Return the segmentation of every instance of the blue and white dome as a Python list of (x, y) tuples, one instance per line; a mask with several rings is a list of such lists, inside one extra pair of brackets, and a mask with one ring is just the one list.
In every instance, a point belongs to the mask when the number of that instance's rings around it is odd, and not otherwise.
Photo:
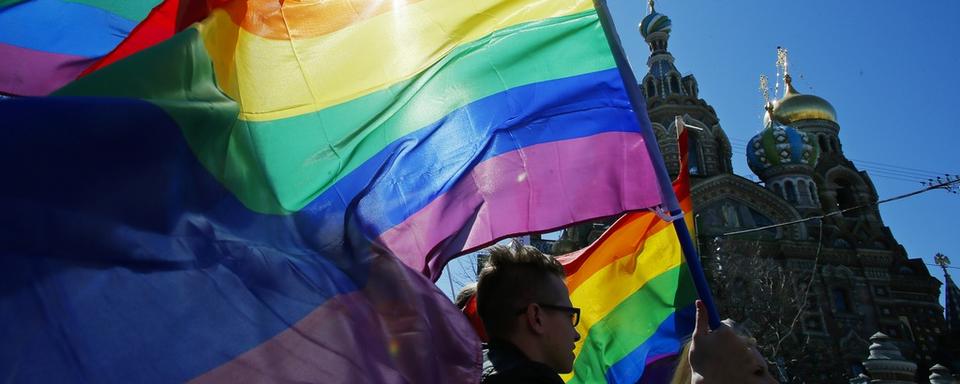
[(672, 24), (671, 20), (665, 15), (652, 11), (650, 14), (643, 18), (639, 26), (639, 30), (642, 36), (645, 38), (649, 35), (658, 32), (670, 33)]
[(749, 140), (746, 153), (749, 167), (756, 175), (762, 175), (773, 167), (785, 165), (807, 165), (813, 168), (816, 164), (819, 156), (819, 149), (816, 142), (810, 138), (807, 134), (789, 126), (773, 123)]

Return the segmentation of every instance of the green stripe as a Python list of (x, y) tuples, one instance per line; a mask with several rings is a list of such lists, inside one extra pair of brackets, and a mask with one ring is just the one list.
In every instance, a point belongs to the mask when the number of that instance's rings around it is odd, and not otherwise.
[[(240, 107), (217, 88), (213, 72), (213, 66), (197, 30), (188, 29), (167, 40), (73, 82), (55, 92), (53, 96), (91, 96), (136, 98), (146, 100), (165, 110), (181, 127), (197, 127), (219, 132), (229, 132), (236, 123)], [(208, 148), (227, 148), (231, 143), (230, 136), (204, 135), (197, 129), (183, 131), (193, 151), (214, 174), (222, 173), (222, 167), (227, 166), (222, 158), (212, 157), (215, 153)]]
[(625, 357), (649, 338), (669, 315), (695, 301), (697, 296), (685, 263), (654, 278), (618, 305), (601, 320), (590, 328), (585, 338), (583, 346), (574, 364), (574, 377), (567, 383), (588, 383), (605, 382), (605, 374), (610, 367)]
[(153, 8), (160, 4), (162, 0), (61, 0), (66, 2), (83, 4), (102, 9), (121, 17), (134, 22), (139, 22), (145, 18)]
[[(415, 77), (378, 92), (313, 113), (266, 122), (237, 121), (234, 125), (195, 123), (196, 116), (184, 105), (170, 105), (168, 110), (178, 121), (189, 143), (204, 166), (249, 208), (262, 213), (288, 214), (300, 209), (393, 141), (441, 119), (445, 115), (474, 101), (514, 87), (609, 69), (615, 66), (595, 12), (591, 11), (574, 15), (537, 21), (497, 31), (479, 40), (460, 46), (440, 61)], [(140, 97), (148, 88), (131, 92), (128, 78), (144, 68), (178, 67), (181, 63), (156, 54), (140, 53), (94, 73), (100, 78), (115, 77), (113, 81), (87, 81), (92, 75), (75, 82), (59, 93)], [(209, 68), (192, 67), (176, 73), (184, 78), (164, 78), (177, 84), (208, 72)], [(166, 42), (144, 52), (178, 49), (174, 43)], [(141, 87), (171, 87), (154, 81), (143, 80), (136, 83)], [(192, 53), (195, 43), (191, 37), (188, 48)], [(193, 29), (181, 33), (196, 35)], [(141, 59), (146, 54), (153, 62)]]
[(25, 1), (27, 0), (0, 0), (0, 8), (2, 8), (14, 5)]
[[(251, 208), (261, 212), (284, 213), (299, 210), (392, 142), (440, 119), (453, 111), (474, 101), (514, 87), (608, 69), (615, 66), (595, 12), (591, 11), (565, 17), (537, 21), (497, 31), (481, 39), (458, 47), (440, 61), (415, 77), (375, 93), (313, 113), (266, 122), (243, 122), (232, 133), (214, 132), (202, 127), (185, 127), (187, 131), (201, 130), (197, 135), (233, 135), (231, 153), (225, 156), (220, 151), (213, 158), (228, 158), (227, 173), (216, 175)], [(247, 158), (253, 153), (257, 154), (259, 164)], [(249, 171), (266, 179), (250, 178)], [(218, 152), (222, 148), (209, 148)], [(385, 65), (392, 60), (385, 58)]]

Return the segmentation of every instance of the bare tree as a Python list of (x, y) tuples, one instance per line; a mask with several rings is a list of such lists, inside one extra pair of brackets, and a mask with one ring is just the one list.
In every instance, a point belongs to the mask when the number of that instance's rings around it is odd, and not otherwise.
[[(836, 366), (835, 362), (823, 361), (811, 351), (818, 350), (812, 345), (815, 341), (805, 334), (803, 321), (807, 315), (818, 310), (816, 271), (819, 267), (819, 257), (805, 263), (803, 268), (786, 266), (784, 259), (775, 254), (775, 244), (762, 241), (737, 240), (716, 238), (705, 251), (704, 265), (721, 314), (745, 325), (756, 340), (761, 353), (774, 362), (782, 382), (825, 382), (846, 381), (844, 367)], [(817, 377), (800, 377), (816, 371)]]
[(451, 261), (450, 264), (454, 266), (451, 270), (455, 286), (462, 287), (472, 282), (476, 283), (478, 276), (478, 272), (477, 255), (475, 254), (468, 254)]

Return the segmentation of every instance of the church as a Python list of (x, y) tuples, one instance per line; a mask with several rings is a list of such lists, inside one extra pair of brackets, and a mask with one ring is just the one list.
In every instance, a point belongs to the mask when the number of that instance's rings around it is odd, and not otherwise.
[[(910, 257), (884, 223), (876, 204), (879, 195), (869, 175), (844, 156), (837, 110), (825, 98), (797, 92), (784, 64), (784, 96), (767, 103), (763, 129), (749, 141), (746, 150), (748, 164), (760, 183), (733, 173), (731, 144), (714, 109), (700, 97), (695, 75), (681, 75), (668, 48), (672, 24), (670, 18), (653, 10), (649, 13), (640, 23), (640, 32), (649, 46), (648, 71), (638, 85), (646, 97), (648, 112), (669, 172), (676, 176), (681, 165), (677, 142), (677, 115), (689, 128), (689, 160), (697, 244), (721, 314), (741, 322), (752, 331), (780, 376), (781, 382), (844, 382), (867, 372), (864, 361), (871, 352), (871, 337), (879, 333), (889, 337), (884, 342), (897, 348), (905, 360), (915, 363), (916, 372), (899, 372), (900, 378), (914, 374), (917, 381), (926, 382), (931, 366), (957, 360), (949, 355), (945, 342), (950, 339), (939, 298), (941, 283), (930, 274), (922, 259)], [(562, 254), (584, 247), (598, 237), (615, 218), (567, 227), (557, 242), (543, 240), (534, 235), (530, 242), (549, 253)]]

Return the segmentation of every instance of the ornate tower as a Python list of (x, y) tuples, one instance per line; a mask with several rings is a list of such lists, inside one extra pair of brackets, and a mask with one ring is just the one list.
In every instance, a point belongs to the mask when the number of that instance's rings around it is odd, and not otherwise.
[(828, 224), (834, 227), (841, 236), (830, 240), (840, 246), (858, 247), (863, 246), (881, 248), (892, 247), (889, 230), (883, 225), (877, 207), (870, 204), (877, 201), (877, 192), (871, 179), (866, 173), (858, 170), (854, 163), (845, 157), (839, 137), (840, 127), (838, 123), (836, 110), (827, 100), (812, 94), (802, 94), (795, 89), (792, 77), (787, 71), (785, 50), (781, 50), (782, 54), (785, 92), (783, 97), (772, 103), (772, 111), (765, 116), (765, 123), (789, 125), (806, 134), (819, 147), (819, 160), (815, 167), (813, 178), (818, 187), (819, 201), (823, 212), (828, 213), (841, 211), (842, 215)]
[[(827, 214), (823, 219), (806, 221), (806, 234), (795, 241), (779, 243), (786, 268), (802, 275), (812, 272), (809, 307), (801, 313), (804, 334), (810, 337), (809, 345), (820, 345), (819, 349), (833, 356), (820, 365), (821, 370), (830, 365), (847, 365), (847, 374), (856, 375), (860, 369), (857, 355), (862, 353), (862, 339), (877, 332), (883, 332), (882, 342), (870, 347), (871, 353), (896, 346), (905, 359), (918, 363), (912, 371), (897, 371), (895, 381), (913, 375), (926, 379), (927, 369), (935, 363), (938, 347), (935, 341), (945, 331), (942, 317), (932, 316), (940, 311), (937, 301), (940, 283), (931, 276), (921, 259), (911, 259), (883, 222), (876, 204), (878, 195), (870, 176), (845, 157), (839, 138), (840, 127), (835, 109), (827, 100), (814, 95), (798, 93), (787, 67), (786, 49), (778, 52), (778, 70), (783, 69), (784, 95), (767, 106), (766, 129), (751, 140), (747, 149), (748, 162), (752, 170), (764, 181), (766, 188), (790, 204), (800, 218)], [(872, 366), (886, 366), (889, 362), (878, 356)]]
[(643, 18), (639, 26), (639, 31), (647, 43), (651, 53), (647, 61), (648, 72), (643, 78), (639, 85), (646, 97), (648, 112), (669, 172), (676, 176), (679, 165), (679, 157), (676, 140), (675, 116), (683, 116), (686, 123), (697, 128), (690, 131), (689, 140), (689, 151), (690, 173), (694, 184), (700, 179), (723, 173), (732, 173), (731, 150), (729, 140), (719, 124), (719, 120), (713, 108), (698, 96), (699, 89), (696, 78), (692, 75), (682, 75), (675, 65), (673, 55), (667, 50), (672, 23), (666, 15), (656, 12), (653, 1), (649, 1), (649, 14)]
[[(638, 86), (644, 92), (649, 116), (668, 170), (673, 177), (679, 172), (680, 157), (677, 141), (676, 115), (682, 116), (687, 126), (694, 126), (689, 131), (689, 157), (691, 180), (693, 186), (713, 176), (732, 173), (731, 148), (729, 140), (720, 125), (715, 110), (705, 101), (698, 97), (698, 83), (693, 75), (682, 75), (674, 64), (674, 56), (667, 50), (672, 24), (670, 18), (656, 11), (652, 0), (649, 3), (649, 14), (640, 21), (639, 30), (647, 43), (651, 52), (647, 62), (648, 72)], [(567, 253), (585, 246), (600, 236), (612, 224), (614, 217), (603, 220), (579, 224), (566, 228), (560, 238), (549, 250), (554, 254)]]
[[(819, 156), (819, 149), (816, 141), (810, 139), (811, 135), (767, 118), (765, 129), (750, 139), (746, 153), (749, 166), (753, 172), (759, 176), (769, 190), (802, 212), (818, 212), (820, 208), (816, 183), (813, 178), (814, 172)], [(767, 117), (771, 114), (774, 106), (767, 104)]]
[(960, 340), (960, 290), (953, 280), (947, 269), (950, 264), (950, 259), (941, 253), (935, 254), (935, 262), (942, 268), (946, 283), (945, 292), (945, 316), (947, 332), (950, 338), (954, 340)]
[(960, 289), (953, 280), (947, 269), (950, 264), (949, 258), (941, 253), (937, 253), (934, 258), (936, 264), (942, 268), (945, 280), (944, 294), (945, 296), (945, 315), (946, 329), (945, 336), (941, 338), (940, 362), (946, 365), (952, 372), (960, 372)]

